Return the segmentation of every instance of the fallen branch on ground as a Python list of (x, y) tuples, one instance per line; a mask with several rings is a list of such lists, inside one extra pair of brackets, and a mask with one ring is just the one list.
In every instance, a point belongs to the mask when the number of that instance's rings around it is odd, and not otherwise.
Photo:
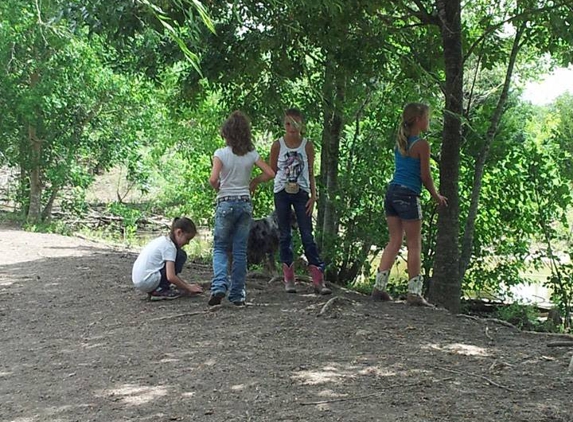
[(519, 330), (519, 328), (509, 322), (494, 318), (482, 318), (470, 315), (462, 314), (458, 314), (455, 316), (459, 317), (469, 319), (483, 323), (491, 322), (506, 326), (514, 329)]
[(461, 375), (467, 375), (476, 378), (480, 378), (486, 381), (490, 384), (507, 391), (514, 392), (515, 390), (497, 383), (487, 377), (484, 376), (479, 374), (474, 374), (469, 372), (465, 372), (453, 370), (452, 369), (436, 366), (433, 368)]
[(321, 311), (316, 315), (319, 317), (323, 315), (329, 310), (333, 307), (336, 302), (345, 301), (352, 303), (353, 302), (349, 299), (339, 296), (334, 296), (325, 303), (321, 309)]
[(196, 315), (205, 314), (209, 312), (207, 311), (198, 311), (194, 312), (191, 312), (176, 314), (161, 317), (152, 319), (147, 322), (152, 322), (170, 319), (174, 319), (176, 318), (192, 316)]
[(503, 325), (521, 332), (522, 333), (537, 335), (541, 335), (562, 338), (573, 342), (573, 335), (565, 333), (557, 333), (537, 331), (526, 330), (522, 330), (518, 327), (506, 321), (501, 320), (494, 318), (482, 318), (475, 316), (463, 314), (458, 314), (455, 316), (459, 317), (469, 319), (483, 323), (492, 322)]
[(541, 332), (540, 332), (526, 330), (528, 331), (521, 331), (524, 333), (538, 335), (543, 335), (551, 337), (555, 337), (565, 339), (573, 342), (573, 335), (564, 333)]
[(573, 341), (554, 341), (556, 342), (551, 342), (547, 344), (547, 347), (573, 347)]
[(521, 330), (516, 326), (506, 321), (495, 318), (485, 318), (484, 320), (487, 322), (491, 322), (506, 326), (507, 327), (512, 328), (517, 330)]

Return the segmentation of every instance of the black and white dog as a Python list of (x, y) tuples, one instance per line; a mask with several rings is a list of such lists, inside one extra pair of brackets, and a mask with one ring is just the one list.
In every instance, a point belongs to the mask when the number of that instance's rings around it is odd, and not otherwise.
[[(278, 274), (276, 263), (276, 258), (279, 248), (280, 233), (276, 211), (263, 218), (255, 219), (251, 222), (247, 246), (247, 263), (248, 267), (255, 265), (262, 265), (265, 275), (274, 276)], [(293, 210), (291, 213), (291, 229), (298, 229), (296, 221), (296, 215)], [(232, 251), (228, 251), (229, 261), (229, 269), (232, 264)]]
[(254, 264), (259, 265), (263, 264), (265, 272), (268, 274), (277, 275), (276, 261), (276, 257), (279, 247), (279, 239), (280, 235), (276, 211), (270, 215), (260, 219), (254, 219), (251, 223), (248, 240), (247, 249), (247, 264), (249, 267)]
[[(278, 218), (275, 210), (273, 213), (266, 217), (259, 219), (254, 219), (251, 224), (248, 241), (247, 250), (247, 262), (248, 266), (255, 264), (259, 265), (263, 264), (264, 270), (267, 275), (277, 275), (278, 271), (276, 265), (276, 256), (279, 249), (279, 245), (280, 233), (278, 223)], [(291, 229), (297, 229), (296, 214), (291, 210)]]

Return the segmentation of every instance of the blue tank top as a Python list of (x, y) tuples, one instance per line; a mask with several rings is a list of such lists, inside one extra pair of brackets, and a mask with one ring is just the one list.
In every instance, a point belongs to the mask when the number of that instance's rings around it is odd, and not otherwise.
[[(403, 156), (400, 152), (398, 148), (395, 148), (395, 170), (391, 184), (405, 186), (413, 191), (418, 195), (420, 195), (422, 190), (421, 171), (420, 161), (418, 158), (414, 158), (407, 156)], [(408, 150), (420, 139), (418, 136), (408, 137)]]

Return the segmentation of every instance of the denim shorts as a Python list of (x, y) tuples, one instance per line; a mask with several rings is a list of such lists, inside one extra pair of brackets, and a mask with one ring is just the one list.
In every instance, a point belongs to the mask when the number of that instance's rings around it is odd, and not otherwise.
[(392, 184), (388, 186), (385, 198), (384, 205), (385, 213), (387, 217), (398, 217), (403, 220), (422, 220), (422, 214), (420, 197), (417, 193), (405, 186)]

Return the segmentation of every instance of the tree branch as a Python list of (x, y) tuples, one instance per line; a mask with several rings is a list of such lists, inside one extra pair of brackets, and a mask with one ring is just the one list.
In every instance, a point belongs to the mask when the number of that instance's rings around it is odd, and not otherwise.
[(570, 7), (567, 0), (567, 3), (558, 3), (551, 6), (535, 9), (519, 13), (495, 24), (488, 27), (482, 35), (476, 39), (472, 45), (468, 49), (466, 53), (463, 58), (464, 64), (466, 61), (473, 52), (473, 51), (486, 37), (504, 26), (505, 24), (514, 22), (514, 21), (531, 16), (539, 14), (559, 8), (563, 6)]
[(460, 259), (460, 277), (462, 279), (470, 263), (473, 246), (474, 233), (478, 207), (484, 169), (489, 152), (490, 147), (496, 135), (503, 112), (508, 96), (513, 71), (520, 48), (520, 40), (526, 29), (526, 22), (522, 22), (516, 33), (507, 67), (506, 74), (502, 90), (488, 128), (484, 145), (481, 152), (476, 161), (471, 196), (471, 200), (462, 241), (462, 247)]

